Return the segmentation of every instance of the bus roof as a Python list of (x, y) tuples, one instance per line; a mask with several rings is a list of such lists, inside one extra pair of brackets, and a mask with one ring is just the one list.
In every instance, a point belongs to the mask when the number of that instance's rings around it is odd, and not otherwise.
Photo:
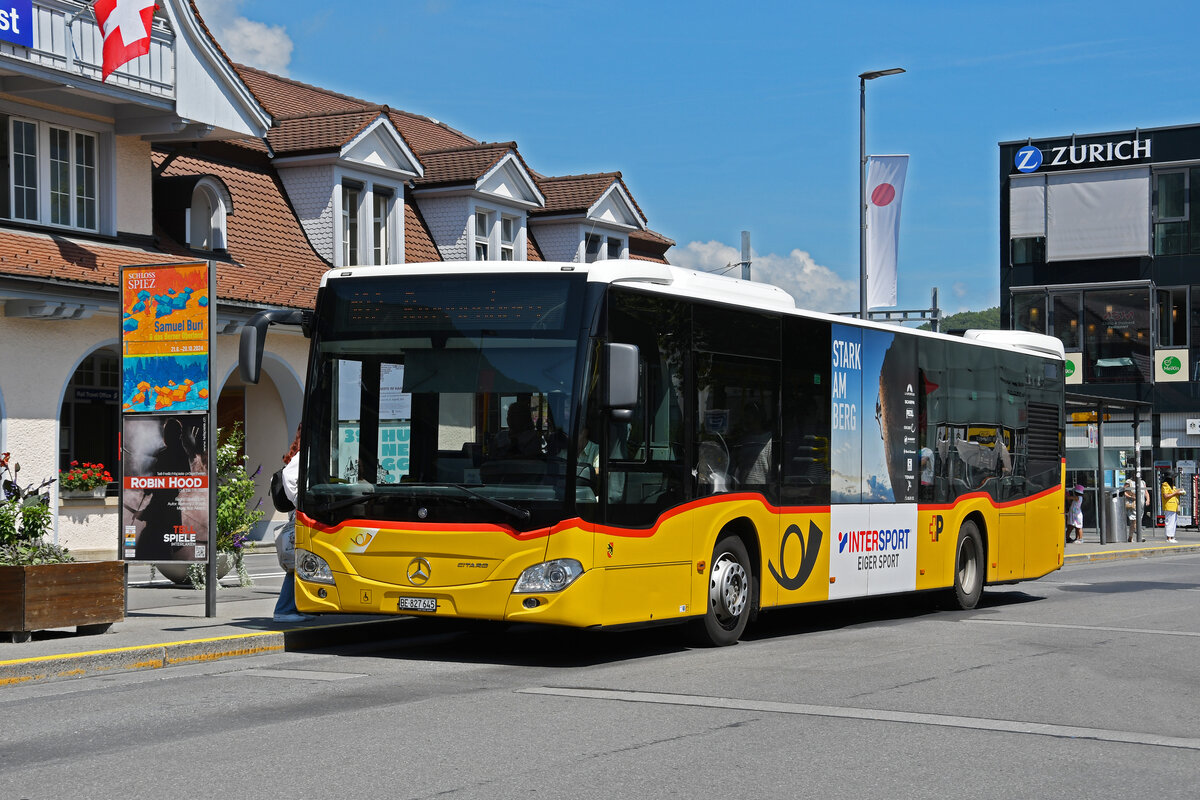
[[(503, 262), (503, 272), (510, 274), (585, 274), (589, 282), (632, 285), (641, 284), (654, 291), (681, 297), (783, 312), (799, 313), (839, 323), (895, 331), (899, 329), (911, 334), (938, 337), (946, 335), (797, 307), (793, 296), (777, 286), (683, 268), (657, 262), (628, 259), (613, 259), (588, 263), (566, 262)], [(498, 262), (452, 261), (390, 265), (345, 267), (328, 270), (322, 277), (322, 286), (332, 279), (355, 277), (408, 277), (416, 275), (497, 275)], [(960, 340), (991, 347), (1020, 350), (1035, 355), (1063, 360), (1065, 356), (1062, 342), (1054, 337), (1024, 331), (968, 330)]]

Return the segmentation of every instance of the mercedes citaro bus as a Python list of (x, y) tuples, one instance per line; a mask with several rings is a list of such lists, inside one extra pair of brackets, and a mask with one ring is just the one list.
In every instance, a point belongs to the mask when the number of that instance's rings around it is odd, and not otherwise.
[(241, 366), (248, 383), (257, 380), (266, 328), (272, 322), (301, 321), (312, 340), (302, 416), (301, 474), (296, 519), (296, 595), (302, 612), (414, 615), (601, 627), (687, 622), (706, 643), (732, 644), (759, 612), (799, 604), (942, 589), (963, 608), (975, 607), (985, 586), (1037, 578), (1061, 567), (1063, 559), (1063, 349), (1057, 339), (1021, 332), (969, 331), (963, 336), (939, 335), (803, 310), (779, 288), (642, 261), (609, 260), (587, 263), (444, 263), (338, 268), (324, 275), (313, 312), (263, 312), (242, 331)]

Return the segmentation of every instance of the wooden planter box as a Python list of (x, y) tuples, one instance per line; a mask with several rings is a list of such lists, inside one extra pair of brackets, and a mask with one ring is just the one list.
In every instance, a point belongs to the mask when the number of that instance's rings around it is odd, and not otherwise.
[(96, 561), (29, 566), (0, 566), (0, 637), (7, 633), (14, 642), (29, 641), (31, 631), (74, 626), (79, 633), (102, 633), (113, 623), (124, 619), (125, 595), (125, 577), (123, 561)]

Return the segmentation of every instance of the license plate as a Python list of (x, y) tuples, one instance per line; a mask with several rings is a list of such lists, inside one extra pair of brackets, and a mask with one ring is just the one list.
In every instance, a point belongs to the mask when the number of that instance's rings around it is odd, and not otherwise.
[(416, 597), (400, 597), (398, 600), (398, 610), (405, 610), (431, 612), (436, 612), (437, 608), (437, 603), (436, 598)]

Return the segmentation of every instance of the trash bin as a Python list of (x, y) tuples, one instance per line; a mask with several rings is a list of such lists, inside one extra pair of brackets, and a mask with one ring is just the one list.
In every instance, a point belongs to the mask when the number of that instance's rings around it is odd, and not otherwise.
[(1107, 490), (1107, 499), (1106, 516), (1103, 535), (1100, 542), (1109, 544), (1127, 540), (1127, 533), (1126, 528), (1127, 524), (1123, 493), (1119, 491)]

